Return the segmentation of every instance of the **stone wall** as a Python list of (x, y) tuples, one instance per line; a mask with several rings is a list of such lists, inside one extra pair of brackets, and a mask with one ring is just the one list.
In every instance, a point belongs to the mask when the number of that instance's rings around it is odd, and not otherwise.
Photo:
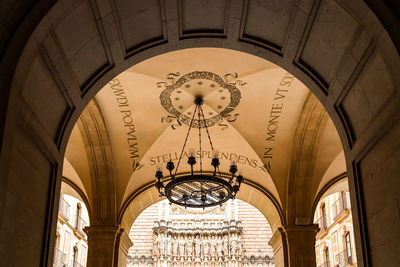
[(239, 215), (239, 220), (241, 221), (243, 229), (242, 238), (243, 245), (246, 250), (244, 255), (254, 255), (258, 256), (260, 253), (262, 256), (267, 255), (273, 258), (273, 252), (272, 247), (267, 244), (272, 236), (272, 232), (267, 220), (258, 210), (249, 204), (243, 201), (238, 201)]
[(156, 221), (158, 217), (158, 208), (159, 202), (149, 207), (140, 214), (135, 221), (130, 231), (129, 235), (134, 245), (130, 248), (129, 253), (130, 256), (142, 255), (147, 256), (151, 256), (151, 253), (153, 245), (153, 231), (154, 221)]

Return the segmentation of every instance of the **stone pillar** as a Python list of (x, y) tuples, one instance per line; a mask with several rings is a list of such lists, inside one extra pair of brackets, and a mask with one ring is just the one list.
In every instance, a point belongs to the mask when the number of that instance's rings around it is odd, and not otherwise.
[(115, 266), (122, 267), (126, 267), (127, 262), (127, 258), (129, 250), (129, 249), (133, 244), (129, 236), (125, 230), (121, 228), (117, 237), (117, 241), (116, 243), (115, 250), (118, 256), (116, 257), (117, 261), (114, 265)]
[(284, 230), (286, 237), (288, 252), (288, 267), (316, 267), (315, 246), (315, 237), (318, 230), (318, 226), (313, 224), (311, 225), (295, 225), (285, 226)]
[(286, 235), (283, 229), (284, 228), (278, 228), (273, 234), (269, 242), (269, 245), (273, 248), (274, 258), (274, 266), (277, 267), (287, 267), (288, 265), (288, 255), (287, 244)]
[(94, 226), (89, 226), (84, 229), (88, 237), (88, 250), (87, 267), (109, 267), (114, 266), (115, 258), (114, 260), (115, 250), (115, 246), (117, 242), (118, 236), (120, 233), (120, 227), (117, 225), (96, 225)]

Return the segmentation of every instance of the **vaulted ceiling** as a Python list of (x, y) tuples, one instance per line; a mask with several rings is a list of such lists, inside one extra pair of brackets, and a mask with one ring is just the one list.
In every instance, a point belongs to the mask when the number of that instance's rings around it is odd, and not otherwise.
[[(309, 203), (313, 201), (318, 189), (322, 187), (321, 180), (330, 171), (324, 183), (345, 170), (341, 144), (334, 126), (320, 103), (300, 81), (283, 69), (263, 59), (242, 52), (217, 48), (193, 48), (168, 53), (148, 59), (132, 67), (111, 80), (96, 96), (83, 113), (71, 135), (65, 157), (68, 168), (64, 168), (64, 175), (77, 181), (87, 194), (91, 194), (91, 174), (115, 176), (117, 209), (134, 193), (153, 181), (156, 165), (171, 160), (177, 162), (194, 108), (194, 97), (201, 95), (204, 99), (204, 112), (214, 146), (221, 152), (221, 171), (227, 170), (232, 156), (237, 158), (239, 168), (248, 181), (268, 191), (282, 208), (296, 194), (290, 191), (290, 187), (303, 186)], [(205, 129), (203, 127), (203, 169), (211, 169), (211, 149), (207, 142)], [(93, 151), (100, 147), (108, 151), (102, 154), (106, 159), (107, 170), (103, 173), (98, 172), (100, 159), (91, 156)], [(193, 131), (189, 137), (187, 148), (198, 146), (198, 131)], [(94, 130), (101, 136), (99, 141), (94, 141)], [(179, 171), (188, 171), (187, 164), (182, 164)]]

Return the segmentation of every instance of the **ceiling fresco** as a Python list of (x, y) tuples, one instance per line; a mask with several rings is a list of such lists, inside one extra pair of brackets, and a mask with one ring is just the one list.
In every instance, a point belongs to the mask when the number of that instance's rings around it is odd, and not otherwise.
[[(202, 96), (204, 100), (204, 116), (215, 148), (220, 151), (221, 161), (220, 171), (227, 170), (232, 158), (237, 158), (238, 166), (245, 178), (251, 180), (267, 189), (279, 200), (284, 196), (287, 177), (289, 173), (293, 142), (299, 118), (306, 100), (310, 93), (308, 89), (292, 75), (283, 69), (263, 59), (240, 52), (225, 49), (209, 48), (196, 48), (176, 51), (148, 59), (132, 67), (111, 80), (95, 97), (103, 116), (111, 142), (114, 172), (117, 179), (117, 195), (121, 203), (133, 192), (142, 186), (154, 180), (156, 165), (161, 162), (164, 166), (168, 160), (178, 161), (183, 143), (192, 117), (195, 105), (193, 101), (196, 96)], [(77, 151), (85, 151), (76, 125), (71, 136), (66, 155), (67, 159), (75, 169), (79, 176), (86, 176), (88, 171), (86, 156), (79, 156)], [(341, 150), (336, 131), (324, 131), (328, 149), (325, 156), (323, 149), (318, 153), (323, 163), (318, 170), (322, 175)], [(197, 156), (203, 158), (203, 169), (212, 171), (211, 160), (211, 149), (208, 144), (204, 125), (200, 124), (203, 137), (203, 152), (197, 152)], [(198, 147), (198, 130), (189, 135), (187, 148)], [(189, 171), (187, 164), (181, 164), (180, 171)], [(200, 122), (196, 116), (193, 123), (197, 128)], [(183, 152), (183, 163), (188, 155)]]

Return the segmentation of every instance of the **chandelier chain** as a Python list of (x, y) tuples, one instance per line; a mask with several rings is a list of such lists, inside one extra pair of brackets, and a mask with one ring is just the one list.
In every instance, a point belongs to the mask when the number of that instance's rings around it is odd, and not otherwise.
[(199, 158), (200, 164), (200, 173), (202, 176), (202, 154), (201, 137), (201, 112), (200, 112), (202, 109), (200, 103), (198, 106), (198, 121), (199, 137), (199, 146), (200, 160)]
[(175, 170), (174, 177), (171, 177), (173, 180), (176, 175), (182, 158), (184, 150), (186, 146), (189, 134), (192, 127), (193, 122), (195, 117), (198, 106), (196, 105), (191, 121), (189, 127), (188, 131), (185, 138), (184, 144), (181, 151), (180, 156), (178, 161), (177, 166)]
[(210, 144), (212, 152), (214, 149), (213, 145), (209, 132), (207, 125), (207, 124), (204, 114), (203, 110), (200, 106), (200, 109), (203, 119), (205, 126), (206, 131)]
[[(167, 163), (166, 167), (169, 171), (172, 179), (165, 187), (162, 181), (163, 175), (161, 167), (158, 166), (155, 175), (157, 180), (155, 185), (161, 196), (165, 196), (173, 203), (187, 207), (202, 208), (219, 205), (228, 200), (236, 197), (244, 178), (238, 171), (236, 162), (232, 161), (228, 171), (232, 174), (229, 179), (221, 175), (220, 167), (219, 152), (215, 150), (213, 145), (202, 105), (204, 103), (201, 96), (197, 96), (194, 102), (196, 103), (190, 122), (176, 168), (171, 160)], [(189, 154), (186, 154), (188, 158), (187, 162), (190, 166), (191, 170), (190, 174), (185, 174), (176, 179), (176, 176), (190, 135), (191, 129), (198, 127), (198, 138), (199, 150), (197, 151), (193, 148), (189, 148)], [(202, 134), (202, 127), (204, 127), (212, 150), (212, 156), (211, 165), (214, 169), (212, 174), (203, 174), (203, 161)], [(200, 165), (199, 173), (195, 173), (193, 168), (196, 163), (196, 154)], [(237, 172), (236, 181), (234, 179)], [(195, 136), (193, 141), (196, 142)], [(175, 168), (174, 174), (172, 173)]]

